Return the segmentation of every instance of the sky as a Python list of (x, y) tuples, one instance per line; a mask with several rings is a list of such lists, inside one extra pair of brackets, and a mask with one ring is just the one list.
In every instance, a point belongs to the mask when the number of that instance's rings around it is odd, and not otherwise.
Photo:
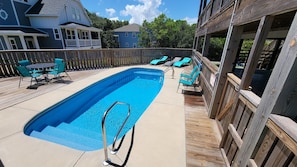
[(145, 19), (149, 22), (152, 21), (161, 14), (165, 14), (169, 18), (176, 20), (186, 20), (190, 24), (197, 23), (198, 13), (200, 0), (80, 0), (83, 5), (89, 12), (94, 13), (101, 17), (111, 19), (109, 20), (129, 21), (130, 25), (132, 23), (142, 24)]

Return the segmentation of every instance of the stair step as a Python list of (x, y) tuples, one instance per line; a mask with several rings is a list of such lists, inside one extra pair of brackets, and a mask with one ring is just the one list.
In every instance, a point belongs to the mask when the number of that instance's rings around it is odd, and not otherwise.
[(34, 131), (32, 132), (30, 136), (31, 136), (43, 139), (54, 142), (60, 144), (76, 149), (86, 151), (90, 151), (99, 149), (103, 148), (103, 145), (101, 139), (95, 139), (81, 135), (60, 129), (55, 127), (49, 126), (48, 125), (45, 129), (40, 132)]
[[(65, 130), (69, 132), (76, 133), (80, 134), (80, 135), (92, 138), (96, 140), (103, 140), (102, 137), (102, 132), (101, 130), (97, 132), (83, 128), (81, 128), (77, 126), (63, 122), (57, 126), (57, 128)], [(109, 144), (112, 143), (113, 139), (113, 137), (107, 135), (107, 140)]]

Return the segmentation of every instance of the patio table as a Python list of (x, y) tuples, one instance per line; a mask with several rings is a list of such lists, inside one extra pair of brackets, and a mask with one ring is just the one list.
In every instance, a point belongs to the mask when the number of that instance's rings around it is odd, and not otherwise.
[(57, 64), (53, 63), (37, 63), (35, 64), (31, 64), (26, 66), (26, 68), (31, 70), (35, 69), (37, 70), (41, 70), (42, 74), (44, 74), (44, 80), (47, 82), (51, 81), (50, 80), (47, 75), (49, 71), (48, 69), (49, 69), (55, 66)]

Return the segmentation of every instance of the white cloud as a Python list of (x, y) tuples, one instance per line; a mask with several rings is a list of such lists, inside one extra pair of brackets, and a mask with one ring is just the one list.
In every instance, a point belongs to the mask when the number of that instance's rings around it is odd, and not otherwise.
[(108, 19), (114, 21), (119, 21), (119, 17), (113, 17), (111, 18)]
[(107, 8), (109, 9), (105, 9), (105, 10), (108, 14), (110, 17), (114, 15), (116, 12), (116, 10), (112, 8)]
[(100, 16), (100, 13), (98, 12), (95, 13), (97, 14), (95, 15)]
[(161, 13), (158, 9), (162, 2), (162, 0), (136, 0), (140, 3), (137, 5), (126, 5), (125, 10), (122, 10), (121, 13), (122, 16), (131, 16), (129, 23), (133, 23), (142, 24), (144, 20), (151, 21), (155, 18), (159, 16)]
[(191, 24), (196, 24), (198, 19), (199, 18), (191, 18), (187, 17), (182, 20), (186, 20), (188, 24), (193, 25)]

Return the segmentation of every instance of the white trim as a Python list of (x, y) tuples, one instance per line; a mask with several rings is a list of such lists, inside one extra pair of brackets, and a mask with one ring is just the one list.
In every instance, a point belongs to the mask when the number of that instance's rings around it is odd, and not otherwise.
[[(13, 50), (17, 50), (18, 48), (15, 38), (8, 38), (9, 44), (9, 49)], [(13, 45), (11, 42), (12, 40), (14, 43)], [(14, 48), (15, 45), (16, 48)]]

